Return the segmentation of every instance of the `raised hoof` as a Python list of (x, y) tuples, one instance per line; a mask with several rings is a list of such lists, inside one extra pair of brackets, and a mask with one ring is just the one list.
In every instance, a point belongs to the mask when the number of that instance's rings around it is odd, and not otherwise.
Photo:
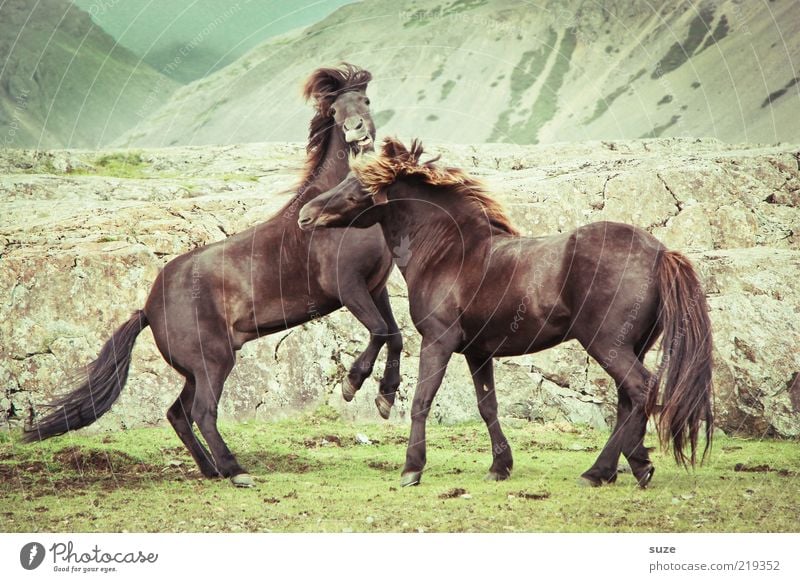
[(245, 473), (241, 473), (232, 477), (231, 476), (231, 481), (234, 486), (241, 488), (250, 488), (255, 486), (255, 483), (253, 479), (249, 474)]
[(422, 471), (413, 471), (415, 472), (404, 473), (401, 477), (401, 486), (406, 487), (419, 485), (421, 481)]
[(655, 470), (654, 466), (650, 465), (645, 474), (640, 478), (638, 478), (638, 483), (639, 487), (643, 489), (647, 488), (651, 481)]
[(484, 481), (501, 481), (509, 479), (511, 473), (507, 472), (502, 472), (489, 471), (487, 475), (485, 476)]
[(342, 386), (342, 395), (345, 401), (348, 402), (352, 401), (355, 395), (359, 388), (355, 386), (353, 382), (349, 376), (348, 376)]
[(392, 407), (392, 405), (382, 394), (378, 394), (375, 400), (375, 403), (378, 409), (380, 416), (384, 419), (389, 419)]

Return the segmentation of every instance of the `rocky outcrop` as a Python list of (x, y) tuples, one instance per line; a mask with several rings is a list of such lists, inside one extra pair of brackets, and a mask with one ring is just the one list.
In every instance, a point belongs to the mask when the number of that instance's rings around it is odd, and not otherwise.
[[(800, 305), (800, 153), (797, 147), (735, 147), (712, 140), (665, 139), (522, 147), (507, 145), (453, 146), (429, 145), (430, 154), (442, 154), (442, 163), (465, 168), (487, 181), (524, 234), (539, 235), (564, 231), (598, 219), (620, 220), (645, 227), (670, 247), (688, 253), (704, 280), (714, 328), (717, 426), (726, 431), (754, 435), (800, 436), (800, 334), (797, 324)], [(172, 257), (266, 219), (286, 202), (304, 155), (300, 145), (259, 144), (240, 146), (109, 152), (53, 151), (44, 153), (3, 151), (0, 159), (0, 410), (15, 424), (66, 388), (67, 371), (92, 360), (113, 329), (143, 304), (158, 269)], [(339, 390), (348, 366), (367, 342), (367, 332), (344, 310), (305, 325), (245, 345), (220, 403), (223, 418), (280, 418), (323, 403), (334, 405), (347, 418), (378, 418), (372, 402), (377, 382), (369, 379), (353, 403), (343, 403)], [(534, 421), (562, 421), (605, 427), (613, 415), (616, 395), (612, 381), (578, 344), (570, 343), (538, 354), (497, 360), (496, 371), (501, 413)], [(160, 423), (181, 386), (180, 378), (162, 359), (146, 330), (137, 342), (128, 386), (113, 409), (91, 431)], [(460, 357), (453, 360), (431, 416), (442, 423), (478, 418), (467, 367)], [(395, 273), (389, 287), (405, 340), (402, 393), (392, 419), (406, 422), (417, 371), (419, 338), (409, 320), (403, 280)]]

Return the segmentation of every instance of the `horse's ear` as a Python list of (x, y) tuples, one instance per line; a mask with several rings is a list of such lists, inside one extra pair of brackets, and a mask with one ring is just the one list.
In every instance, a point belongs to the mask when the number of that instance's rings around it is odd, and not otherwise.
[(390, 159), (404, 159), (409, 153), (405, 146), (400, 141), (395, 138), (387, 137), (384, 140), (381, 151), (383, 156)]
[(384, 205), (388, 203), (388, 199), (385, 188), (381, 188), (377, 193), (372, 196), (373, 200), (374, 206)]
[(368, 85), (372, 79), (372, 75), (369, 71), (348, 63), (342, 63), (341, 67), (346, 71), (345, 76), (344, 87), (350, 89), (359, 91), (365, 93)]
[(419, 161), (424, 152), (422, 144), (418, 139), (414, 139), (412, 142), (409, 154), (412, 161), (415, 165), (418, 164)]

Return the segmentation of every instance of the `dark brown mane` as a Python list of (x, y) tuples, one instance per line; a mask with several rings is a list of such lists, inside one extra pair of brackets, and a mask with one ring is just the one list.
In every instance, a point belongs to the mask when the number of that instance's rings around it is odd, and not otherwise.
[(313, 99), (316, 112), (309, 125), (309, 134), (307, 146), (307, 158), (298, 189), (300, 195), (316, 178), (326, 152), (331, 130), (334, 126), (333, 119), (330, 113), (330, 107), (340, 94), (350, 91), (365, 91), (368, 84), (372, 77), (368, 71), (347, 63), (343, 63), (337, 68), (319, 68), (309, 77), (303, 88), (303, 95), (306, 100)]
[(377, 156), (362, 156), (351, 161), (351, 168), (357, 175), (363, 186), (374, 194), (389, 186), (401, 177), (418, 177), (429, 185), (444, 188), (473, 202), (476, 209), (484, 214), (492, 226), (510, 235), (519, 235), (519, 232), (513, 225), (500, 204), (488, 194), (483, 183), (458, 168), (439, 167), (434, 164), (438, 157), (422, 164), (418, 161), (424, 152), (422, 145), (418, 140), (413, 140), (410, 149), (406, 149), (402, 143), (393, 138), (385, 138), (381, 154)]

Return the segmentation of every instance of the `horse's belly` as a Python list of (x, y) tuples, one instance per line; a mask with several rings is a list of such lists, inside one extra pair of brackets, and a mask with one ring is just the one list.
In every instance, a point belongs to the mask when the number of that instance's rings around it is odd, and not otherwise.
[(515, 356), (540, 351), (558, 344), (567, 339), (570, 318), (567, 311), (557, 304), (543, 309), (534, 309), (530, 304), (520, 303), (514, 311), (494, 314), (488, 321), (466, 323), (462, 319), (462, 326), (466, 340), (462, 350), (466, 353), (479, 353), (486, 356)]

